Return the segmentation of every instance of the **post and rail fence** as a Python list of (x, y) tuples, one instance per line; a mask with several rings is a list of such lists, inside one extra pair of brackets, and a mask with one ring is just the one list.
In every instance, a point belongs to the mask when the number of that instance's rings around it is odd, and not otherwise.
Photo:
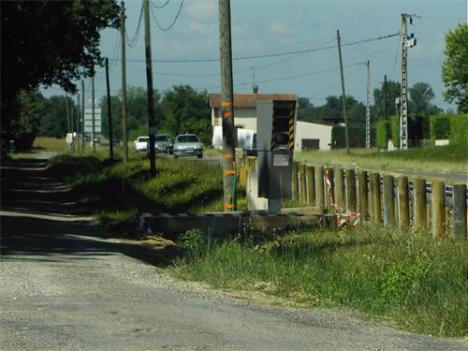
[[(339, 212), (352, 218), (399, 228), (402, 232), (422, 230), (430, 230), (434, 239), (440, 239), (449, 237), (458, 240), (468, 240), (467, 229), (467, 184), (460, 182), (448, 182), (439, 178), (427, 178), (360, 168), (295, 162), (293, 167), (292, 188), (293, 201), (300, 204), (325, 213)], [(248, 157), (244, 162), (244, 172), (249, 172), (255, 168), (255, 158)]]

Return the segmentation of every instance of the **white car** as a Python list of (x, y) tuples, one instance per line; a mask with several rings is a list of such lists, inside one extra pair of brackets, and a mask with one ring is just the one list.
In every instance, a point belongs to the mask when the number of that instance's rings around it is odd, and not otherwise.
[(134, 142), (136, 151), (145, 152), (147, 151), (147, 146), (149, 141), (149, 137), (147, 136), (139, 136)]

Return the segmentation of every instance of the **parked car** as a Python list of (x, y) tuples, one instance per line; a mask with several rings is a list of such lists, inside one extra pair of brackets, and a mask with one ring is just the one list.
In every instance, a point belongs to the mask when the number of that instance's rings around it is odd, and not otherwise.
[(147, 148), (148, 140), (149, 142), (149, 137), (147, 136), (139, 136), (134, 142), (136, 151), (145, 152), (146, 152)]
[(173, 152), (174, 158), (181, 156), (196, 156), (199, 158), (203, 158), (203, 145), (198, 136), (194, 134), (183, 134), (177, 136), (174, 143), (173, 148)]
[(163, 134), (159, 134), (155, 136), (155, 152), (172, 154), (172, 149), (173, 147), (171, 138), (167, 135)]

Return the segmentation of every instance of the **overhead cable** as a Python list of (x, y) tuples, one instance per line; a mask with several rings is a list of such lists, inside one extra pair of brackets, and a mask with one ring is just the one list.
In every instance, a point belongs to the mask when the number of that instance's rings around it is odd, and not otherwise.
[(155, 23), (160, 30), (163, 31), (169, 31), (175, 24), (181, 13), (183, 7), (184, 1), (185, 0), (181, 0), (178, 10), (175, 16), (169, 26), (165, 27), (161, 26), (155, 14), (154, 8), (157, 9), (161, 8), (159, 6), (159, 8), (152, 3), (154, 2), (151, 2), (151, 14)]
[(125, 33), (127, 37), (127, 43), (128, 46), (133, 48), (136, 44), (138, 39), (141, 27), (142, 20), (143, 16), (143, 9), (144, 11), (143, 0), (142, 2), (137, 25), (135, 33), (132, 39), (128, 39), (130, 38), (127, 36), (127, 33)]

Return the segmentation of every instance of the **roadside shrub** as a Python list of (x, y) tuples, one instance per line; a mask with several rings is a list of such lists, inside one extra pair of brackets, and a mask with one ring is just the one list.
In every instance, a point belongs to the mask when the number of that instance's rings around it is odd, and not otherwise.
[(399, 147), (400, 145), (400, 118), (397, 116), (391, 116), (390, 119), (390, 127), (391, 131), (390, 132), (392, 141), (393, 141), (394, 146)]
[(207, 242), (206, 238), (204, 234), (201, 230), (197, 229), (192, 229), (185, 232), (177, 241), (177, 245), (186, 250), (190, 253), (196, 255), (202, 253), (206, 246)]
[(435, 139), (448, 139), (450, 134), (450, 115), (435, 115), (430, 117), (430, 135), (432, 144), (435, 144)]
[(449, 138), (450, 140), (450, 144), (468, 144), (468, 114), (463, 114), (459, 115), (450, 116), (450, 133)]
[[(365, 147), (365, 127), (348, 127), (349, 147), (354, 148)], [(337, 125), (332, 128), (332, 144), (334, 148), (346, 148), (345, 137), (345, 126)]]
[(388, 140), (390, 136), (390, 134), (389, 121), (385, 120), (381, 120), (376, 123), (376, 145), (378, 149), (386, 149), (388, 144)]

